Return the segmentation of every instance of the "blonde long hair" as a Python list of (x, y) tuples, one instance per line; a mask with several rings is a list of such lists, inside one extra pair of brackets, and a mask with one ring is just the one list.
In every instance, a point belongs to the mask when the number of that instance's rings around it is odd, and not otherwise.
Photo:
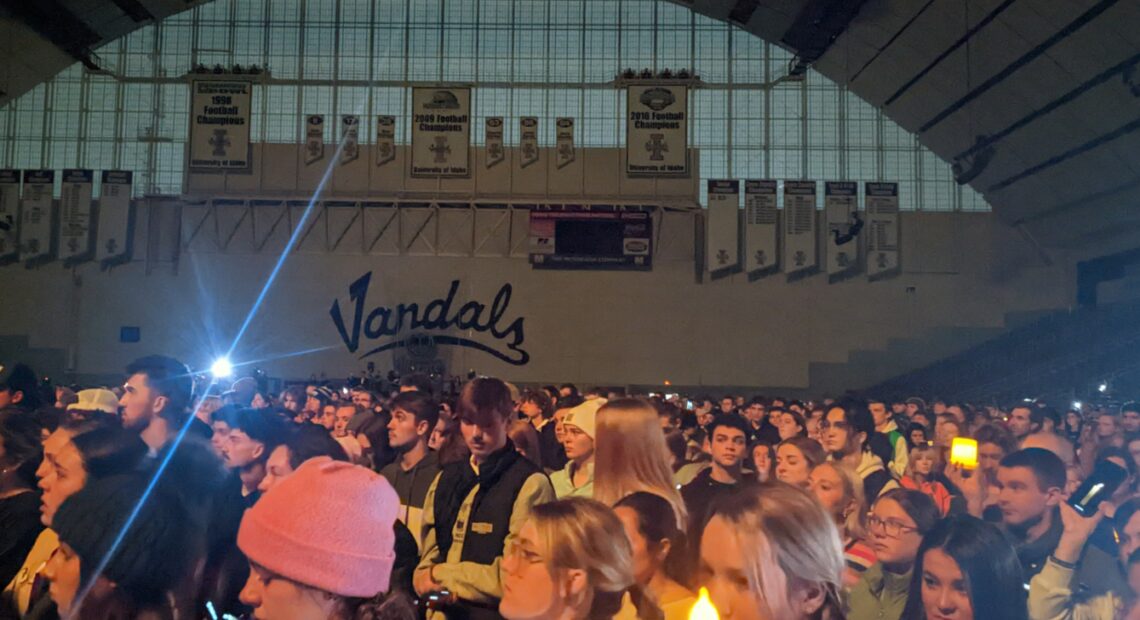
[(687, 520), (685, 506), (675, 484), (670, 464), (671, 456), (655, 409), (647, 401), (631, 398), (622, 398), (610, 401), (598, 410), (596, 421), (594, 498), (608, 506), (612, 506), (625, 497), (636, 492), (649, 492), (665, 498), (673, 507), (679, 528), (685, 531)]
[(831, 619), (843, 617), (841, 599), (842, 580), (845, 564), (843, 546), (837, 526), (832, 518), (808, 491), (788, 484), (776, 482), (762, 484), (728, 495), (716, 508), (712, 518), (721, 518), (729, 525), (735, 539), (735, 548), (740, 550), (750, 591), (762, 609), (767, 607), (772, 618), (793, 618), (791, 598), (793, 590), (804, 587), (818, 587), (824, 594), (821, 608), (810, 615), (814, 618)]

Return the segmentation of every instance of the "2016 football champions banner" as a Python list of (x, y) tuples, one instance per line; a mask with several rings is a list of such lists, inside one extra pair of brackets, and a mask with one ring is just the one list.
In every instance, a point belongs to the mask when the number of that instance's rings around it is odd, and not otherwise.
[(470, 126), (471, 88), (427, 87), (412, 88), (411, 167), (410, 174), (414, 177), (470, 177)]
[(627, 126), (626, 139), (627, 174), (631, 176), (689, 176), (688, 140), (688, 87), (683, 85), (659, 83), (629, 85), (627, 89)]
[(63, 260), (66, 267), (91, 258), (93, 225), (92, 210), (93, 184), (94, 173), (92, 170), (71, 169), (63, 171), (60, 205), (60, 218), (58, 236), (59, 257)]
[(252, 85), (249, 81), (231, 80), (194, 80), (191, 85), (191, 102), (189, 152), (189, 170), (194, 171), (227, 170), (247, 170), (251, 168), (250, 128), (251, 96)]

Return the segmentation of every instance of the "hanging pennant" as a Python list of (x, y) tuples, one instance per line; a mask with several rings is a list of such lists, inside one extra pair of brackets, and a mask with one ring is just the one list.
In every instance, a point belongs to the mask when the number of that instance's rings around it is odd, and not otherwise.
[(562, 117), (556, 120), (556, 167), (561, 168), (571, 163), (575, 160), (574, 132), (574, 118)]
[(627, 175), (632, 176), (689, 176), (688, 132), (688, 86), (668, 83), (639, 83), (627, 87), (626, 150)]
[(376, 164), (378, 167), (394, 160), (396, 156), (395, 123), (395, 116), (387, 115), (377, 116), (376, 154)]
[(19, 234), (20, 250), (20, 259), (28, 267), (34, 267), (52, 260), (52, 219), (54, 170), (25, 170), (23, 174), (23, 194), (21, 202)]
[(305, 157), (305, 164), (309, 165), (323, 158), (324, 152), (324, 115), (310, 115), (306, 117), (306, 134)]
[(485, 146), (486, 168), (490, 168), (500, 163), (505, 159), (504, 136), (504, 121), (503, 117), (487, 117), (485, 125)]
[(816, 216), (816, 181), (807, 181), (789, 180), (784, 183), (784, 215), (783, 267), (790, 280), (812, 274), (817, 268), (817, 248), (818, 242)]
[(773, 180), (745, 180), (745, 264), (750, 282), (777, 271), (779, 267), (778, 244), (779, 233), (778, 224), (777, 182)]
[(63, 170), (60, 205), (60, 221), (58, 239), (59, 257), (63, 260), (65, 268), (92, 258), (92, 212), (93, 178), (94, 174), (92, 170), (70, 170)]
[(359, 116), (355, 115), (342, 115), (341, 120), (341, 136), (342, 144), (340, 150), (340, 162), (342, 165), (349, 162), (354, 161), (359, 158)]
[(829, 282), (835, 282), (850, 277), (859, 271), (859, 241), (858, 236), (862, 226), (858, 213), (857, 182), (825, 182), (824, 215), (827, 227), (825, 244), (826, 268)]
[(460, 178), (470, 176), (470, 132), (471, 88), (432, 87), (428, 88), (412, 88), (411, 162), (410, 173), (412, 177), (440, 178)]
[(133, 173), (129, 171), (109, 171), (102, 171), (102, 179), (100, 197), (98, 202), (95, 253), (95, 258), (104, 269), (130, 260), (133, 247), (132, 239), (133, 235), (134, 214), (131, 200), (133, 189)]
[(539, 153), (537, 129), (538, 121), (537, 117), (520, 117), (520, 164), (523, 169), (537, 162), (539, 158)]
[(191, 84), (191, 104), (188, 146), (188, 166), (191, 171), (246, 170), (251, 169), (251, 120), (252, 84), (244, 80), (220, 80), (211, 78), (194, 80)]
[(20, 171), (11, 169), (1, 169), (0, 174), (0, 265), (9, 264), (18, 260), (19, 254), (18, 236), (19, 220)]
[(865, 187), (865, 205), (868, 219), (867, 268), (868, 279), (872, 281), (895, 276), (900, 272), (899, 211), (898, 182), (866, 182)]
[(739, 271), (740, 212), (739, 207), (739, 180), (708, 180), (708, 204), (706, 224), (706, 269), (714, 280)]

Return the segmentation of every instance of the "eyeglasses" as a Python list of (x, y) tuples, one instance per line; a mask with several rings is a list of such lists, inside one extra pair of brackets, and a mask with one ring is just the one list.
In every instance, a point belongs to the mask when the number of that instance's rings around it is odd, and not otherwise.
[(529, 565), (538, 564), (543, 562), (542, 557), (533, 551), (524, 548), (520, 542), (516, 539), (509, 542), (506, 547), (504, 554), (505, 557), (510, 557), (518, 559)]
[(893, 537), (897, 537), (905, 533), (917, 532), (919, 528), (910, 526), (893, 519), (883, 519), (870, 512), (866, 516), (866, 521), (869, 529), (881, 528), (886, 535)]
[(834, 422), (824, 419), (817, 424), (821, 430), (827, 430), (833, 427), (839, 430), (847, 430), (850, 428), (850, 424), (845, 421), (836, 421)]

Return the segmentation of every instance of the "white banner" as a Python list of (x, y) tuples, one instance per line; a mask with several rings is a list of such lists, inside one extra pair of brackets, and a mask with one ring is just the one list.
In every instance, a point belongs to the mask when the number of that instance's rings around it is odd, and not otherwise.
[(324, 115), (307, 115), (305, 123), (306, 130), (305, 157), (305, 164), (309, 165), (323, 158), (324, 152)]
[(779, 267), (778, 244), (779, 235), (778, 224), (777, 182), (773, 180), (745, 180), (745, 209), (746, 213), (745, 226), (745, 265), (751, 279), (777, 271)]
[(341, 139), (343, 143), (340, 149), (340, 163), (343, 164), (356, 160), (359, 156), (359, 128), (360, 124), (358, 115), (341, 115)]
[(859, 263), (859, 244), (856, 225), (858, 207), (857, 182), (849, 181), (827, 181), (825, 185), (824, 213), (826, 222), (826, 239), (825, 243), (826, 269), (830, 281), (834, 282), (849, 276), (858, 271)]
[(867, 272), (869, 280), (881, 279), (898, 273), (900, 265), (899, 220), (899, 206), (898, 183), (890, 182), (866, 182), (865, 187), (865, 206), (868, 219)]
[(193, 171), (226, 170), (247, 170), (251, 168), (250, 153), (250, 122), (252, 85), (249, 81), (231, 80), (194, 80), (191, 85), (190, 135), (189, 169)]
[(537, 117), (520, 117), (520, 140), (519, 144), (520, 160), (520, 167), (524, 168), (539, 161), (538, 130), (538, 121)]
[(95, 252), (95, 259), (104, 264), (130, 258), (133, 217), (131, 200), (133, 187), (133, 173), (129, 171), (103, 171), (98, 210), (97, 237)]
[(23, 193), (21, 201), (21, 210), (19, 231), (20, 251), (20, 260), (26, 263), (38, 264), (50, 260), (52, 248), (52, 218), (54, 170), (24, 170), (23, 175)]
[(389, 115), (382, 115), (377, 117), (376, 143), (376, 166), (383, 165), (394, 160), (396, 156), (395, 116)]
[(627, 174), (633, 176), (687, 176), (689, 172), (687, 140), (688, 136), (688, 86), (669, 84), (638, 84), (627, 87), (627, 121), (626, 126)]
[(63, 259), (65, 267), (91, 258), (92, 224), (93, 170), (68, 169), (63, 171), (60, 205), (60, 217), (58, 239), (59, 258)]
[(490, 168), (502, 162), (505, 158), (504, 135), (504, 121), (503, 117), (487, 117), (485, 127), (485, 147), (486, 167)]
[(817, 258), (816, 181), (806, 181), (790, 180), (784, 182), (784, 214), (783, 269), (790, 277), (794, 274), (806, 275), (817, 269)]
[(556, 120), (556, 167), (561, 168), (571, 163), (575, 160), (574, 130), (574, 118), (562, 117)]
[(19, 249), (18, 240), (19, 218), (20, 174), (19, 170), (4, 169), (0, 171), (0, 266), (18, 260)]
[(471, 90), (467, 88), (413, 88), (412, 98), (411, 177), (470, 177), (470, 114)]
[(738, 270), (739, 264), (740, 217), (739, 204), (739, 180), (708, 180), (708, 207), (706, 221), (706, 270), (715, 276), (724, 275)]

